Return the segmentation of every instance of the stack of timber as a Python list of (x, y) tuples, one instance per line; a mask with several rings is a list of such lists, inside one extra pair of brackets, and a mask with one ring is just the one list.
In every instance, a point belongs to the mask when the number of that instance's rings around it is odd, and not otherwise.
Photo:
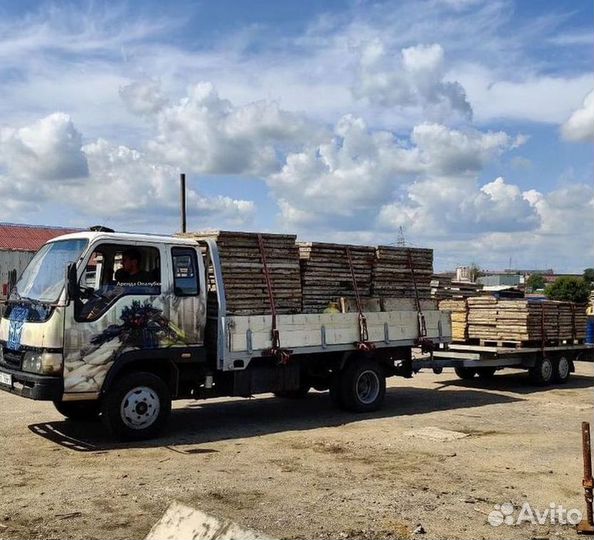
[(492, 296), (479, 296), (466, 299), (468, 310), (467, 318), (468, 322), (467, 334), (469, 339), (497, 340), (496, 320), (497, 312), (497, 299)]
[(451, 290), (452, 282), (452, 278), (447, 276), (433, 275), (430, 282), (431, 290), (431, 297), (439, 301), (445, 299), (452, 298), (453, 295)]
[(581, 340), (585, 340), (586, 336), (586, 330), (588, 318), (587, 312), (588, 304), (573, 304), (573, 324), (575, 331), (575, 339)]
[(352, 274), (347, 255), (347, 247), (350, 252), (357, 289), (361, 299), (370, 299), (371, 293), (372, 272), (374, 261), (375, 248), (371, 247), (317, 242), (297, 242), (301, 266), (301, 282), (303, 299), (302, 308), (304, 313), (319, 313), (324, 311), (330, 303), (343, 304), (349, 299), (355, 298), (355, 289)]
[(419, 299), (431, 299), (431, 283), (433, 272), (433, 249), (384, 246), (378, 246), (376, 250), (376, 259), (373, 271), (373, 296), (386, 297), (410, 298), (415, 297), (415, 282)]
[[(186, 233), (184, 237), (216, 239), (225, 291), (227, 314), (236, 315), (252, 315), (272, 312), (264, 269), (264, 264), (257, 233), (226, 231)], [(299, 251), (296, 245), (296, 235), (261, 234), (267, 266), (272, 286), (277, 314), (287, 314), (298, 313), (301, 309), (302, 298), (300, 276)], [(211, 316), (216, 309), (216, 284), (212, 266), (208, 271), (209, 289), (209, 311)]]
[(468, 307), (466, 299), (447, 299), (439, 302), (439, 309), (445, 311), (451, 311), (452, 331), (452, 341), (465, 341), (468, 337)]
[(585, 336), (585, 325), (586, 321), (585, 306), (573, 304), (569, 302), (541, 301), (532, 301), (528, 299), (506, 300), (498, 300), (493, 297), (486, 296), (468, 299), (468, 338), (505, 343), (555, 342), (567, 340), (583, 340)]
[(450, 289), (452, 298), (467, 298), (474, 297), (480, 294), (483, 288), (483, 285), (475, 283), (469, 282), (464, 282), (452, 281)]

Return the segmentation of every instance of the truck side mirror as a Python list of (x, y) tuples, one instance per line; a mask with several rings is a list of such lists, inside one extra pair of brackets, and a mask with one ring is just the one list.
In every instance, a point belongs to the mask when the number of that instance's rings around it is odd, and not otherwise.
[(78, 297), (79, 290), (78, 288), (76, 263), (72, 263), (68, 265), (66, 275), (66, 284), (67, 296), (68, 300), (76, 300)]

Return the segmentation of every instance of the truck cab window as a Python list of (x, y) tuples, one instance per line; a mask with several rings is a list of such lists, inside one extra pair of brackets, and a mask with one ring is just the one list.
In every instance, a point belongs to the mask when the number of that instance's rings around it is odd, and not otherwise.
[(155, 248), (146, 246), (130, 246), (110, 244), (102, 244), (97, 247), (90, 257), (80, 280), (79, 298), (77, 304), (77, 319), (90, 321), (98, 318), (121, 297), (129, 295), (142, 295), (155, 296), (161, 294), (161, 275), (159, 250)]
[(173, 273), (174, 281), (174, 292), (176, 296), (196, 296), (199, 292), (196, 253), (192, 248), (172, 248)]

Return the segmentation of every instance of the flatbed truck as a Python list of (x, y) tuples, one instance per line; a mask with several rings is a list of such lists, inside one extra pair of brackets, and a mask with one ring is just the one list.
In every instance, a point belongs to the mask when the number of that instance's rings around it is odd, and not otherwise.
[[(226, 308), (225, 284), (216, 240), (206, 237), (202, 239), (96, 231), (87, 231), (56, 237), (40, 249), (13, 288), (0, 324), (0, 389), (31, 399), (52, 401), (59, 412), (70, 419), (100, 419), (117, 439), (142, 439), (156, 436), (169, 416), (172, 400), (235, 396), (247, 397), (268, 391), (285, 398), (302, 396), (311, 388), (329, 391), (335, 404), (352, 412), (376, 411), (384, 400), (386, 376), (412, 377), (412, 349), (417, 346), (432, 347), (451, 342), (451, 314), (434, 309), (401, 310), (380, 312), (229, 315)], [(141, 266), (138, 280), (120, 274), (120, 262), (135, 259)], [(216, 282), (216, 298), (208, 298), (211, 277)]]

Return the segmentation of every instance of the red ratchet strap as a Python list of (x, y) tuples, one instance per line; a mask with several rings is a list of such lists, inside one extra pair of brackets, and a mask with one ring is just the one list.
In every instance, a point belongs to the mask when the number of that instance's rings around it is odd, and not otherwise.
[(280, 364), (286, 364), (290, 359), (291, 353), (292, 352), (281, 348), (279, 331), (277, 325), (277, 318), (276, 307), (272, 283), (272, 278), (268, 267), (264, 243), (262, 235), (257, 234), (259, 250), (263, 266), (263, 273), (265, 278), (271, 310), (272, 320), (272, 327), (271, 331), (272, 345), (270, 349), (264, 351), (264, 356), (275, 356)]
[(357, 350), (364, 352), (368, 352), (375, 349), (375, 345), (369, 341), (367, 322), (366, 318), (363, 312), (360, 295), (359, 294), (352, 258), (350, 247), (346, 246), (346, 255), (350, 270), (354, 289), (358, 313), (359, 331), (359, 340), (356, 344)]
[(427, 337), (427, 331), (425, 318), (421, 308), (420, 300), (417, 286), (412, 254), (410, 249), (407, 249), (407, 255), (409, 268), (411, 273), (415, 296), (415, 302), (417, 311), (418, 323), (418, 341), (421, 342)]

